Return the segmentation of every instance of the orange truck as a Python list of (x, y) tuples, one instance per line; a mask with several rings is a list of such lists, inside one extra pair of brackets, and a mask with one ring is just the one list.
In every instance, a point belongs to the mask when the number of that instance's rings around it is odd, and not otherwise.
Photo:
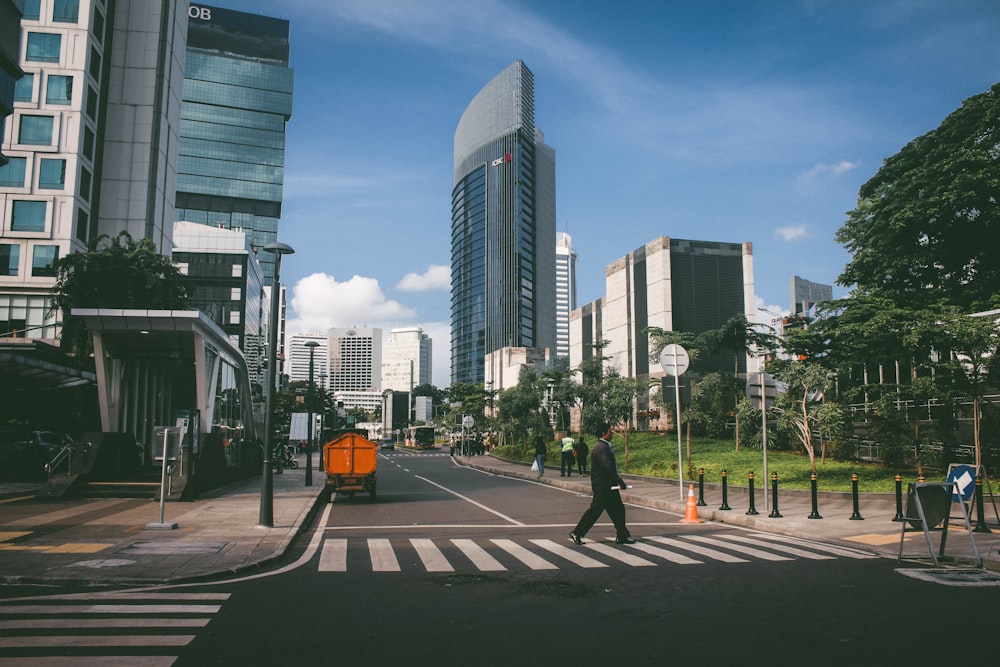
[(374, 501), (376, 497), (376, 475), (378, 446), (357, 432), (346, 432), (334, 438), (323, 447), (323, 461), (327, 479), (326, 484), (332, 491), (352, 496), (357, 492), (367, 492)]

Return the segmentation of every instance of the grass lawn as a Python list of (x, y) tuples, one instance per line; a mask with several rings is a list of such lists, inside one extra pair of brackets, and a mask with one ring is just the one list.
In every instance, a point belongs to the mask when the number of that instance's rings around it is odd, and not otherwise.
[[(690, 467), (687, 458), (687, 441), (681, 440), (685, 480), (697, 481), (699, 468), (704, 468), (706, 484), (721, 484), (721, 472), (726, 469), (729, 486), (748, 486), (748, 472), (754, 472), (756, 488), (770, 488), (770, 479), (764, 479), (762, 451), (743, 447), (737, 453), (733, 440), (723, 441), (705, 438), (692, 438)], [(612, 442), (621, 473), (677, 479), (678, 456), (676, 433), (630, 433), (627, 458), (624, 436), (616, 432)], [(895, 489), (895, 474), (901, 474), (904, 493), (908, 483), (918, 481), (916, 468), (889, 469), (880, 464), (833, 461), (829, 456), (825, 462), (821, 462), (817, 451), (817, 488), (821, 491), (852, 491), (852, 474), (858, 473), (858, 491), (893, 493)], [(811, 465), (805, 453), (768, 450), (768, 476), (777, 472), (779, 487), (808, 490), (810, 486)], [(496, 448), (495, 453), (500, 456), (529, 462), (533, 457), (524, 446)], [(559, 466), (559, 443), (550, 443), (547, 465)], [(946, 480), (945, 472), (925, 470), (927, 482), (942, 482)], [(592, 446), (595, 438), (587, 438), (588, 446)]]

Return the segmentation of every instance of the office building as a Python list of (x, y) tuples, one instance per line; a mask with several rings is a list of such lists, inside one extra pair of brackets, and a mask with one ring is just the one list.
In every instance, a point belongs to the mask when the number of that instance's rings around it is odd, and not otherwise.
[[(300, 333), (288, 337), (286, 365), (290, 381), (301, 382), (308, 382), (309, 374), (310, 356), (312, 357), (313, 375), (313, 381), (316, 387), (323, 387), (328, 385), (329, 373), (329, 338), (326, 334)], [(316, 343), (315, 348), (306, 345), (312, 342)]]
[(382, 369), (382, 388), (400, 391), (410, 391), (412, 387), (432, 384), (432, 340), (420, 327), (393, 328), (383, 346)]
[(556, 343), (555, 322), (555, 153), (534, 123), (534, 76), (522, 61), (516, 61), (496, 76), (474, 97), (460, 118), (454, 137), (454, 166), (452, 200), (451, 382), (474, 384), (484, 381), (486, 355), (503, 347), (554, 348)]
[(832, 286), (811, 282), (798, 276), (793, 276), (790, 281), (790, 302), (792, 315), (797, 315), (807, 313), (818, 303), (833, 300)]
[(352, 326), (351, 328), (331, 328), (328, 333), (330, 354), (329, 365), (329, 388), (339, 395), (343, 392), (381, 392), (382, 329)]
[[(193, 3), (190, 7), (180, 129), (175, 219), (246, 231), (255, 249), (277, 240), (282, 201), (285, 152), (285, 126), (292, 113), (293, 70), (289, 68), (289, 21)], [(275, 254), (259, 252), (266, 286), (273, 283)]]
[(263, 327), (264, 317), (263, 279), (261, 268), (245, 234), (242, 230), (221, 229), (190, 222), (181, 221), (174, 223), (173, 238), (174, 242), (173, 261), (183, 276), (191, 307), (204, 313), (226, 333), (234, 345), (245, 354), (251, 386), (259, 388), (263, 380), (263, 363), (266, 350), (266, 331)]
[(84, 251), (101, 233), (112, 237), (125, 230), (135, 239), (151, 239), (159, 252), (170, 254), (173, 220), (173, 196), (186, 24), (186, 3), (141, 0), (113, 3), (102, 0), (29, 0), (24, 2), (18, 67), (25, 73), (14, 85), (14, 109), (4, 129), (2, 152), (9, 160), (0, 171), (0, 334), (58, 341), (61, 315), (48, 313), (49, 296), (55, 281), (54, 261), (70, 253)]
[[(20, 24), (23, 8), (23, 0), (0, 0), (0, 141), (2, 141), (7, 117), (13, 113), (14, 91), (16, 82), (24, 75), (18, 64), (20, 51)], [(6, 164), (6, 159), (0, 149), (0, 166)]]
[(556, 238), (555, 277), (556, 281), (556, 342), (555, 353), (557, 357), (569, 358), (569, 323), (570, 313), (576, 309), (576, 286), (577, 254), (572, 245), (572, 237), (567, 233), (557, 231)]
[[(583, 360), (596, 356), (594, 343), (608, 341), (601, 353), (623, 376), (640, 379), (661, 376), (663, 371), (656, 362), (650, 362), (648, 327), (698, 334), (721, 327), (733, 317), (741, 314), (753, 322), (754, 285), (751, 244), (682, 240), (662, 236), (608, 265), (606, 269), (606, 295), (572, 312), (570, 331), (570, 367), (577, 368)], [(745, 372), (747, 359), (742, 355), (735, 361), (731, 353), (700, 357), (699, 366), (706, 371)]]

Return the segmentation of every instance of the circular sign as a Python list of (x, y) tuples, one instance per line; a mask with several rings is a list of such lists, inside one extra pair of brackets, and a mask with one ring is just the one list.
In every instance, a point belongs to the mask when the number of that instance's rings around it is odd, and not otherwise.
[(465, 415), (462, 420), (462, 424), (464, 428), (474, 428), (475, 424), (474, 418), (470, 415)]
[(681, 346), (677, 344), (668, 344), (662, 351), (659, 358), (660, 364), (666, 374), (673, 376), (680, 376), (684, 374), (688, 368), (690, 363), (690, 359), (687, 351)]

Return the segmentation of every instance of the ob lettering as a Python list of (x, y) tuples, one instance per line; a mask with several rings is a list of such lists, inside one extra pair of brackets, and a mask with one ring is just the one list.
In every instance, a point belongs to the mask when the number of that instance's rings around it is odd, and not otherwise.
[(211, 21), (211, 8), (194, 6), (192, 4), (189, 8), (189, 18), (198, 19), (206, 21)]

